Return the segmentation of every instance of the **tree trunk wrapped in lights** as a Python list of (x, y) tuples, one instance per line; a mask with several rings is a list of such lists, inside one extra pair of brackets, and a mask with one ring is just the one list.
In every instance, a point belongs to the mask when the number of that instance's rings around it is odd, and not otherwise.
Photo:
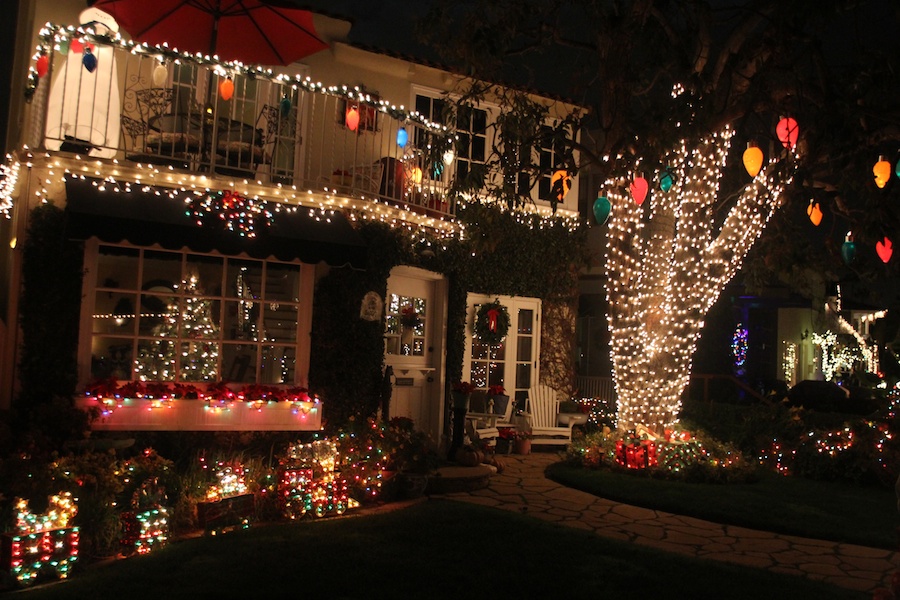
[(611, 334), (611, 353), (618, 400), (619, 428), (630, 429), (642, 424), (659, 433), (677, 420), (681, 407), (681, 396), (690, 379), (691, 361), (706, 315), (782, 201), (783, 191), (792, 179), (796, 164), (792, 151), (786, 150), (781, 160), (770, 162), (740, 193), (723, 221), (716, 219), (716, 210), (720, 208), (719, 187), (733, 133), (728, 127), (722, 132), (707, 136), (691, 147), (685, 140), (665, 158), (675, 181), (669, 191), (655, 191), (648, 205), (639, 206), (626, 190), (640, 169), (639, 164), (628, 177), (608, 180), (605, 191), (612, 203), (606, 261), (608, 311)]

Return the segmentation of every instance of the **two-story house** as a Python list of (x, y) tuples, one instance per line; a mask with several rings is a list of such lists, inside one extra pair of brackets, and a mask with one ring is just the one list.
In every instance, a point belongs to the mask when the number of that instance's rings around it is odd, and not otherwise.
[[(312, 14), (309, 20), (319, 41), (307, 55), (287, 65), (241, 64), (135, 40), (125, 25), (77, 0), (20, 0), (13, 72), (2, 205), (11, 217), (2, 228), (9, 285), (3, 324), (1, 405), (8, 407), (17, 393), (16, 365), (19, 361), (23, 245), (28, 237), (30, 212), (48, 202), (65, 213), (65, 237), (84, 250), (77, 348), (77, 389), (98, 381), (161, 383), (202, 388), (225, 381), (233, 391), (255, 385), (286, 390), (316, 386), (309, 376), (316, 284), (334, 268), (366, 269), (374, 249), (360, 236), (359, 225), (375, 221), (433, 240), (464, 235), (456, 219), (457, 199), (447, 193), (453, 180), (488, 160), (497, 110), (488, 100), (445, 122), (443, 108), (463, 78), (453, 72), (347, 42), (349, 21)], [(390, 271), (386, 293), (360, 297), (360, 316), (383, 328), (384, 363), (392, 369), (391, 416), (408, 416), (437, 439), (444, 433), (449, 282), (442, 273), (401, 265)], [(496, 298), (469, 290), (463, 377), (482, 389), (499, 382), (517, 398), (539, 379), (541, 298), (501, 296), (513, 322), (503, 346), (488, 352), (472, 335), (476, 306)], [(230, 416), (166, 402), (167, 410), (143, 410), (158, 405), (146, 398), (135, 411), (115, 410), (93, 425), (99, 429), (317, 429), (328, 412), (328, 397), (317, 403), (294, 402), (290, 411), (232, 409)], [(540, 150), (548, 169), (534, 187), (532, 211), (549, 217), (556, 162), (552, 149)], [(577, 220), (578, 181), (575, 176), (555, 215)], [(560, 115), (572, 108), (538, 96)]]

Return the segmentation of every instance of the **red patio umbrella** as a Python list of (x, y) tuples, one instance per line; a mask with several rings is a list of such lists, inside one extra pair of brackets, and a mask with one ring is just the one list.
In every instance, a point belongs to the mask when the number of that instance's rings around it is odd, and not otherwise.
[(222, 60), (234, 60), (249, 64), (274, 65), (286, 65), (328, 47), (316, 34), (311, 13), (306, 10), (271, 6), (259, 0), (96, 0), (92, 6), (109, 13), (134, 40), (156, 45), (167, 43), (169, 47), (188, 52), (216, 55)]

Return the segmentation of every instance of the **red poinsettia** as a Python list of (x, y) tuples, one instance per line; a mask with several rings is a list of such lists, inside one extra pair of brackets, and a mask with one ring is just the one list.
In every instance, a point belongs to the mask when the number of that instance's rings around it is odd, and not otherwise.
[(461, 381), (452, 384), (452, 390), (459, 393), (466, 394), (471, 394), (476, 389), (474, 385), (469, 382)]
[(489, 387), (487, 392), (489, 396), (498, 396), (506, 394), (504, 386), (497, 384), (499, 385), (493, 385)]

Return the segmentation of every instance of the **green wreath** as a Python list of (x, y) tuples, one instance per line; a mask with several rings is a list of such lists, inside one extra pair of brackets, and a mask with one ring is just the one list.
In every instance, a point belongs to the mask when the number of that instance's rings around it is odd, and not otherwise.
[(510, 326), (510, 316), (507, 308), (500, 304), (499, 299), (492, 302), (483, 304), (480, 306), (476, 314), (474, 326), (474, 333), (479, 340), (489, 345), (499, 345), (506, 336)]

